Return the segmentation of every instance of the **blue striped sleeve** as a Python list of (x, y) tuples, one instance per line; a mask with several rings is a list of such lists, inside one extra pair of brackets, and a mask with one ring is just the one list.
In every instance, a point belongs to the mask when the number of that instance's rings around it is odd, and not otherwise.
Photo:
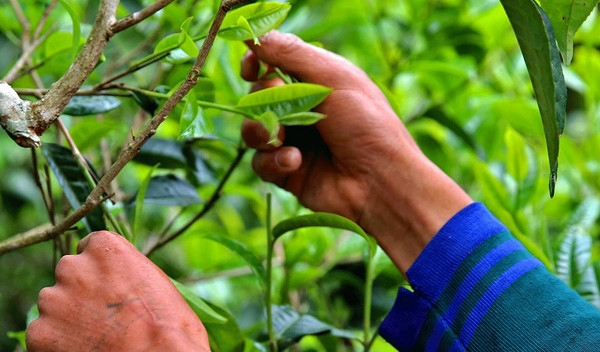
[[(532, 256), (481, 203), (473, 203), (456, 214), (434, 237), (406, 274), (414, 291), (401, 288), (393, 308), (381, 325), (380, 333), (388, 342), (401, 351), (560, 351), (564, 350), (587, 351), (596, 351), (600, 348), (585, 349), (591, 346), (600, 346), (600, 311), (585, 301), (547, 271), (541, 262)], [(573, 337), (568, 334), (574, 327), (587, 332), (574, 343)], [(590, 324), (596, 324), (597, 329), (589, 329)]]

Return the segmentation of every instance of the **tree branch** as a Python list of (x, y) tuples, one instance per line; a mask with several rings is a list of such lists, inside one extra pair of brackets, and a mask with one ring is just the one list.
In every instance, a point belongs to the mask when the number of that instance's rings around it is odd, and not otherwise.
[(210, 198), (204, 205), (200, 212), (183, 226), (172, 234), (164, 238), (158, 239), (160, 240), (144, 253), (146, 256), (150, 256), (155, 251), (180, 236), (186, 231), (197, 221), (206, 215), (220, 199), (222, 190), (225, 185), (243, 158), (247, 149), (243, 148), (239, 148), (236, 157), (228, 169)]
[(11, 68), (2, 80), (10, 84), (19, 77), (19, 72), (25, 65), (29, 60), (34, 51), (38, 48), (41, 43), (46, 39), (51, 32), (51, 29), (39, 38), (35, 39), (34, 42), (27, 46), (15, 64)]
[(42, 30), (47, 21), (52, 10), (57, 6), (58, 2), (58, 0), (53, 0), (46, 8), (40, 19), (40, 20), (37, 25), (33, 36), (34, 40), (38, 39), (40, 36)]
[(175, 0), (158, 0), (153, 3), (145, 8), (126, 17), (118, 21), (111, 26), (111, 31), (116, 34), (117, 33), (133, 26), (151, 16), (168, 5)]
[(9, 0), (10, 3), (14, 11), (17, 18), (23, 29), (22, 42), (22, 48), (24, 52), (29, 45), (30, 39), (30, 31), (31, 29), (30, 24), (17, 0)]
[[(43, 99), (33, 103), (14, 99), (15, 92), (9, 85), (0, 85), (0, 125), (5, 128), (8, 134), (22, 147), (37, 147), (41, 145), (40, 137), (46, 129), (48, 129), (57, 118), (73, 96), (81, 86), (95, 67), (106, 45), (113, 34), (109, 27), (116, 21), (116, 13), (119, 0), (101, 0), (96, 19), (88, 40), (74, 62), (68, 70), (50, 89)], [(14, 111), (15, 106), (25, 108), (19, 113)], [(11, 114), (2, 114), (3, 111)]]
[[(130, 162), (137, 154), (142, 146), (155, 134), (157, 129), (175, 107), (192, 88), (196, 84), (225, 16), (230, 9), (249, 0), (223, 0), (214, 18), (207, 37), (191, 70), (182, 84), (165, 103), (161, 109), (150, 121), (141, 133), (125, 148), (121, 152), (115, 162), (88, 196), (84, 204), (56, 225), (43, 231), (30, 231), (25, 234), (19, 235), (0, 243), (0, 255), (27, 246), (55, 238), (67, 230), (78, 221), (87, 215), (100, 204), (100, 199), (109, 186), (126, 164)], [(101, 9), (106, 8), (108, 0), (102, 0)], [(67, 90), (72, 96), (80, 87), (76, 87), (73, 91)], [(93, 30), (88, 45), (96, 32)]]

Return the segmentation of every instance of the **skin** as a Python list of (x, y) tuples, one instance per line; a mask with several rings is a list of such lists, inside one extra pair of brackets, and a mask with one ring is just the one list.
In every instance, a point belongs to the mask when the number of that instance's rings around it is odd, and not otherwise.
[(40, 317), (29, 325), (26, 338), (28, 351), (210, 351), (206, 329), (164, 273), (124, 238), (111, 232), (104, 231), (93, 233), (81, 240), (78, 247), (78, 255), (63, 256), (56, 267), (56, 285), (41, 290), (38, 299)]
[[(269, 134), (259, 123), (247, 120), (242, 127), (242, 137), (249, 147), (256, 149), (252, 164), (255, 171), (263, 180), (274, 183), (294, 194), (303, 205), (314, 210), (335, 213), (355, 221), (376, 239), (402, 273), (406, 272), (430, 240), (449, 219), (472, 201), (460, 187), (425, 157), (392, 109), (382, 93), (363, 71), (342, 57), (304, 42), (295, 36), (274, 31), (261, 38), (261, 47), (248, 43), (250, 50), (243, 59), (241, 72), (244, 79), (254, 82), (253, 91), (282, 84), (281, 80), (258, 77), (259, 59), (271, 68), (277, 67), (303, 81), (332, 87), (335, 91), (315, 110), (329, 116), (314, 126), (297, 128), (281, 128), (279, 138), (283, 143), (279, 148), (268, 144)], [(77, 256), (67, 256), (60, 260), (56, 270), (56, 285), (42, 290), (39, 296), (40, 318), (31, 323), (27, 331), (27, 343), (30, 351), (86, 351), (109, 350), (144, 351), (209, 351), (207, 331), (163, 272), (120, 236), (105, 231), (91, 234), (80, 242)]]

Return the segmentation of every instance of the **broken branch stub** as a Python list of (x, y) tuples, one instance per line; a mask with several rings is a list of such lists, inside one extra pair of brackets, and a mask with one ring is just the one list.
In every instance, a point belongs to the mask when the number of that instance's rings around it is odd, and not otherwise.
[(6, 131), (11, 138), (20, 146), (28, 148), (39, 147), (41, 142), (34, 123), (33, 112), (31, 106), (32, 102), (21, 99), (11, 86), (0, 80), (0, 124)]

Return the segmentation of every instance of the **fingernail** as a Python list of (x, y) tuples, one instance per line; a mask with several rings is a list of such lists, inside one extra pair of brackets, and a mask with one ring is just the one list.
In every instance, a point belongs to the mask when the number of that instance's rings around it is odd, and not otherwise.
[(280, 150), (282, 151), (277, 152), (274, 160), (277, 167), (282, 168), (287, 168), (291, 166), (291, 153), (285, 150)]

